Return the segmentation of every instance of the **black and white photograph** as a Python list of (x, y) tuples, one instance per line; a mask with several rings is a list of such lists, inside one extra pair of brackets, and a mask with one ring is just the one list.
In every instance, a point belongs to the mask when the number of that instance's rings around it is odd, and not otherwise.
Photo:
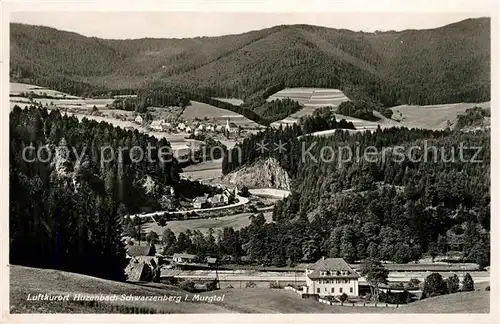
[(421, 314), (479, 314), (499, 317), (493, 302), (498, 293), (494, 250), (498, 226), (492, 216), (492, 104), (498, 104), (492, 84), (498, 63), (496, 11), (453, 11), (316, 11), (118, 10), (33, 10), (27, 2), (21, 10), (10, 11), (4, 21), (3, 96), (5, 158), (4, 202), (9, 215), (4, 222), (6, 301), (2, 317), (12, 323), (15, 315), (36, 314), (93, 314), (143, 315), (158, 314), (330, 314), (329, 323), (342, 314), (386, 315)]

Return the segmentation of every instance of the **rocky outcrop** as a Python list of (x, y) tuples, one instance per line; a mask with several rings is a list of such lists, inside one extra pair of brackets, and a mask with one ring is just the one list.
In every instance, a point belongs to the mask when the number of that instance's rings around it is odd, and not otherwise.
[(249, 166), (245, 166), (222, 177), (222, 182), (225, 183), (239, 186), (245, 186), (249, 188), (272, 188), (290, 190), (291, 185), (289, 176), (285, 170), (280, 166), (278, 161), (274, 158), (270, 158), (263, 160), (258, 160)]

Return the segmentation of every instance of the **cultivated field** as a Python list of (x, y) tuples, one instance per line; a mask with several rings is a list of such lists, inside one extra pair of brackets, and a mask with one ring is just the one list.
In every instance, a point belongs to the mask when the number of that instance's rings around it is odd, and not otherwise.
[(230, 123), (233, 123), (243, 128), (262, 128), (262, 126), (247, 118), (242, 115), (236, 113), (228, 110), (223, 109), (204, 103), (193, 101), (191, 101), (191, 104), (185, 108), (181, 116), (184, 120), (191, 121), (196, 118), (200, 120), (208, 119), (218, 125), (226, 125), (228, 119)]
[(202, 162), (198, 164), (189, 166), (183, 169), (182, 176), (188, 179), (201, 181), (206, 180), (211, 180), (219, 177), (222, 175), (222, 171), (221, 167), (222, 163), (222, 159), (216, 159), (218, 160), (213, 160)]
[[(210, 228), (216, 231), (221, 230), (225, 227), (231, 227), (236, 230), (240, 229), (249, 225), (251, 220), (249, 218), (253, 213), (240, 213), (240, 214), (218, 217), (194, 219), (168, 221), (167, 226), (166, 227), (162, 227), (157, 224), (152, 222), (144, 225), (144, 229), (147, 233), (152, 230), (162, 236), (164, 229), (168, 228), (177, 234), (188, 229), (193, 230), (199, 230), (203, 233), (207, 233)], [(268, 222), (272, 222), (272, 212), (267, 212), (263, 215)]]
[(243, 104), (244, 102), (243, 100), (235, 98), (219, 98), (215, 97), (214, 99), (218, 99), (217, 100), (229, 103), (233, 105), (239, 106)]
[(393, 119), (400, 121), (401, 125), (411, 128), (443, 129), (450, 125), (454, 124), (459, 114), (463, 114), (468, 109), (477, 106), (484, 108), (490, 108), (490, 102), (485, 102), (481, 103), (460, 103), (424, 106), (408, 105), (403, 105), (390, 108), (393, 112)]
[[(127, 301), (101, 302), (101, 304), (122, 306), (122, 312), (130, 312), (134, 306), (152, 310), (161, 313), (263, 313), (319, 313), (352, 312), (352, 308), (344, 308), (328, 306), (311, 300), (303, 299), (295, 293), (281, 289), (258, 288), (238, 289), (225, 289), (209, 292), (200, 293), (201, 296), (214, 296), (223, 297), (222, 301), (215, 301), (211, 303), (207, 301), (194, 301), (192, 293), (188, 293), (175, 287), (158, 284), (151, 284), (147, 286), (111, 281), (83, 275), (61, 271), (16, 266), (10, 265), (10, 299), (11, 313), (107, 313), (118, 312), (114, 309), (103, 308), (97, 309), (89, 304), (83, 305), (75, 302), (55, 301), (27, 301), (28, 294), (34, 295), (42, 293), (70, 295), (81, 294), (97, 296), (106, 295), (159, 296), (182, 296), (182, 300), (178, 302), (172, 301)], [(360, 312), (364, 310), (356, 310)]]
[[(134, 116), (134, 112), (117, 109), (109, 109), (105, 106), (111, 103), (114, 99), (84, 99), (68, 95), (64, 98), (63, 93), (33, 85), (17, 83), (10, 83), (10, 90), (11, 94), (16, 94), (23, 92), (32, 91), (29, 89), (35, 89), (41, 93), (45, 92), (49, 95), (55, 96), (56, 93), (62, 99), (41, 99), (35, 98), (34, 101), (39, 102), (44, 106), (54, 104), (48, 107), (65, 108), (65, 113), (69, 115), (73, 115), (80, 120), (84, 118), (95, 120), (99, 122), (103, 121), (122, 128), (128, 127), (132, 127), (140, 132), (146, 133), (159, 139), (164, 138), (170, 142), (173, 152), (178, 155), (189, 153), (192, 149), (196, 150), (200, 143), (200, 141), (185, 139), (189, 134), (181, 132), (177, 133), (172, 133), (148, 131), (143, 127), (133, 122)], [(25, 108), (31, 104), (28, 98), (14, 96), (10, 98), (10, 110), (16, 105)], [(87, 114), (89, 108), (95, 105), (99, 110), (101, 116), (96, 116)], [(162, 113), (160, 108), (153, 108), (153, 114), (157, 115), (162, 118), (166, 117), (167, 112)], [(125, 119), (114, 118), (119, 115)]]
[(22, 92), (32, 92), (38, 95), (45, 95), (63, 99), (63, 98), (70, 99), (70, 98), (77, 99), (81, 98), (74, 96), (57, 91), (35, 85), (20, 83), (10, 82), (10, 95), (16, 95)]

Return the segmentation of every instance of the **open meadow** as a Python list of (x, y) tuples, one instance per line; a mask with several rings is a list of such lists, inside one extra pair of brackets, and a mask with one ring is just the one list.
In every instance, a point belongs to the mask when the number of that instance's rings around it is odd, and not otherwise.
[(222, 157), (221, 159), (205, 161), (200, 163), (183, 168), (183, 171), (181, 175), (185, 178), (192, 180), (202, 181), (207, 180), (212, 180), (221, 176), (222, 176)]
[(286, 88), (270, 96), (266, 101), (273, 101), (273, 100), (289, 98), (298, 102), (303, 106), (303, 108), (287, 117), (271, 124), (272, 126), (277, 127), (281, 124), (286, 125), (296, 123), (300, 117), (310, 115), (318, 108), (328, 106), (335, 108), (342, 102), (350, 100), (348, 99), (341, 90), (335, 89), (307, 88)]
[(186, 107), (185, 108), (181, 116), (184, 120), (191, 121), (195, 119), (203, 120), (206, 119), (213, 121), (216, 125), (226, 125), (227, 121), (235, 124), (243, 128), (254, 128), (258, 129), (262, 128), (262, 126), (240, 114), (227, 110), (216, 107), (208, 104), (195, 101), (191, 101), (191, 104)]

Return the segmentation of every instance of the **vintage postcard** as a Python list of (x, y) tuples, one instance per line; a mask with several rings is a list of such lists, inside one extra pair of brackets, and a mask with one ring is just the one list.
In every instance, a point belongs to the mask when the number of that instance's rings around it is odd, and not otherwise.
[[(3, 219), (5, 304), (1, 315), (4, 322), (115, 321), (159, 321), (357, 322), (362, 321), (408, 321), (498, 321), (498, 310), (491, 306), (498, 294), (498, 223), (493, 219), (492, 140), (494, 107), (497, 101), (498, 43), (497, 5), (493, 2), (418, 2), (426, 8), (404, 1), (353, 1), (348, 4), (297, 3), (295, 7), (278, 3), (171, 3), (167, 5), (102, 1), (97, 3), (6, 2), (3, 6), (2, 98), (4, 155), (2, 197), (9, 216)], [(251, 317), (257, 314), (281, 314), (286, 317)]]

